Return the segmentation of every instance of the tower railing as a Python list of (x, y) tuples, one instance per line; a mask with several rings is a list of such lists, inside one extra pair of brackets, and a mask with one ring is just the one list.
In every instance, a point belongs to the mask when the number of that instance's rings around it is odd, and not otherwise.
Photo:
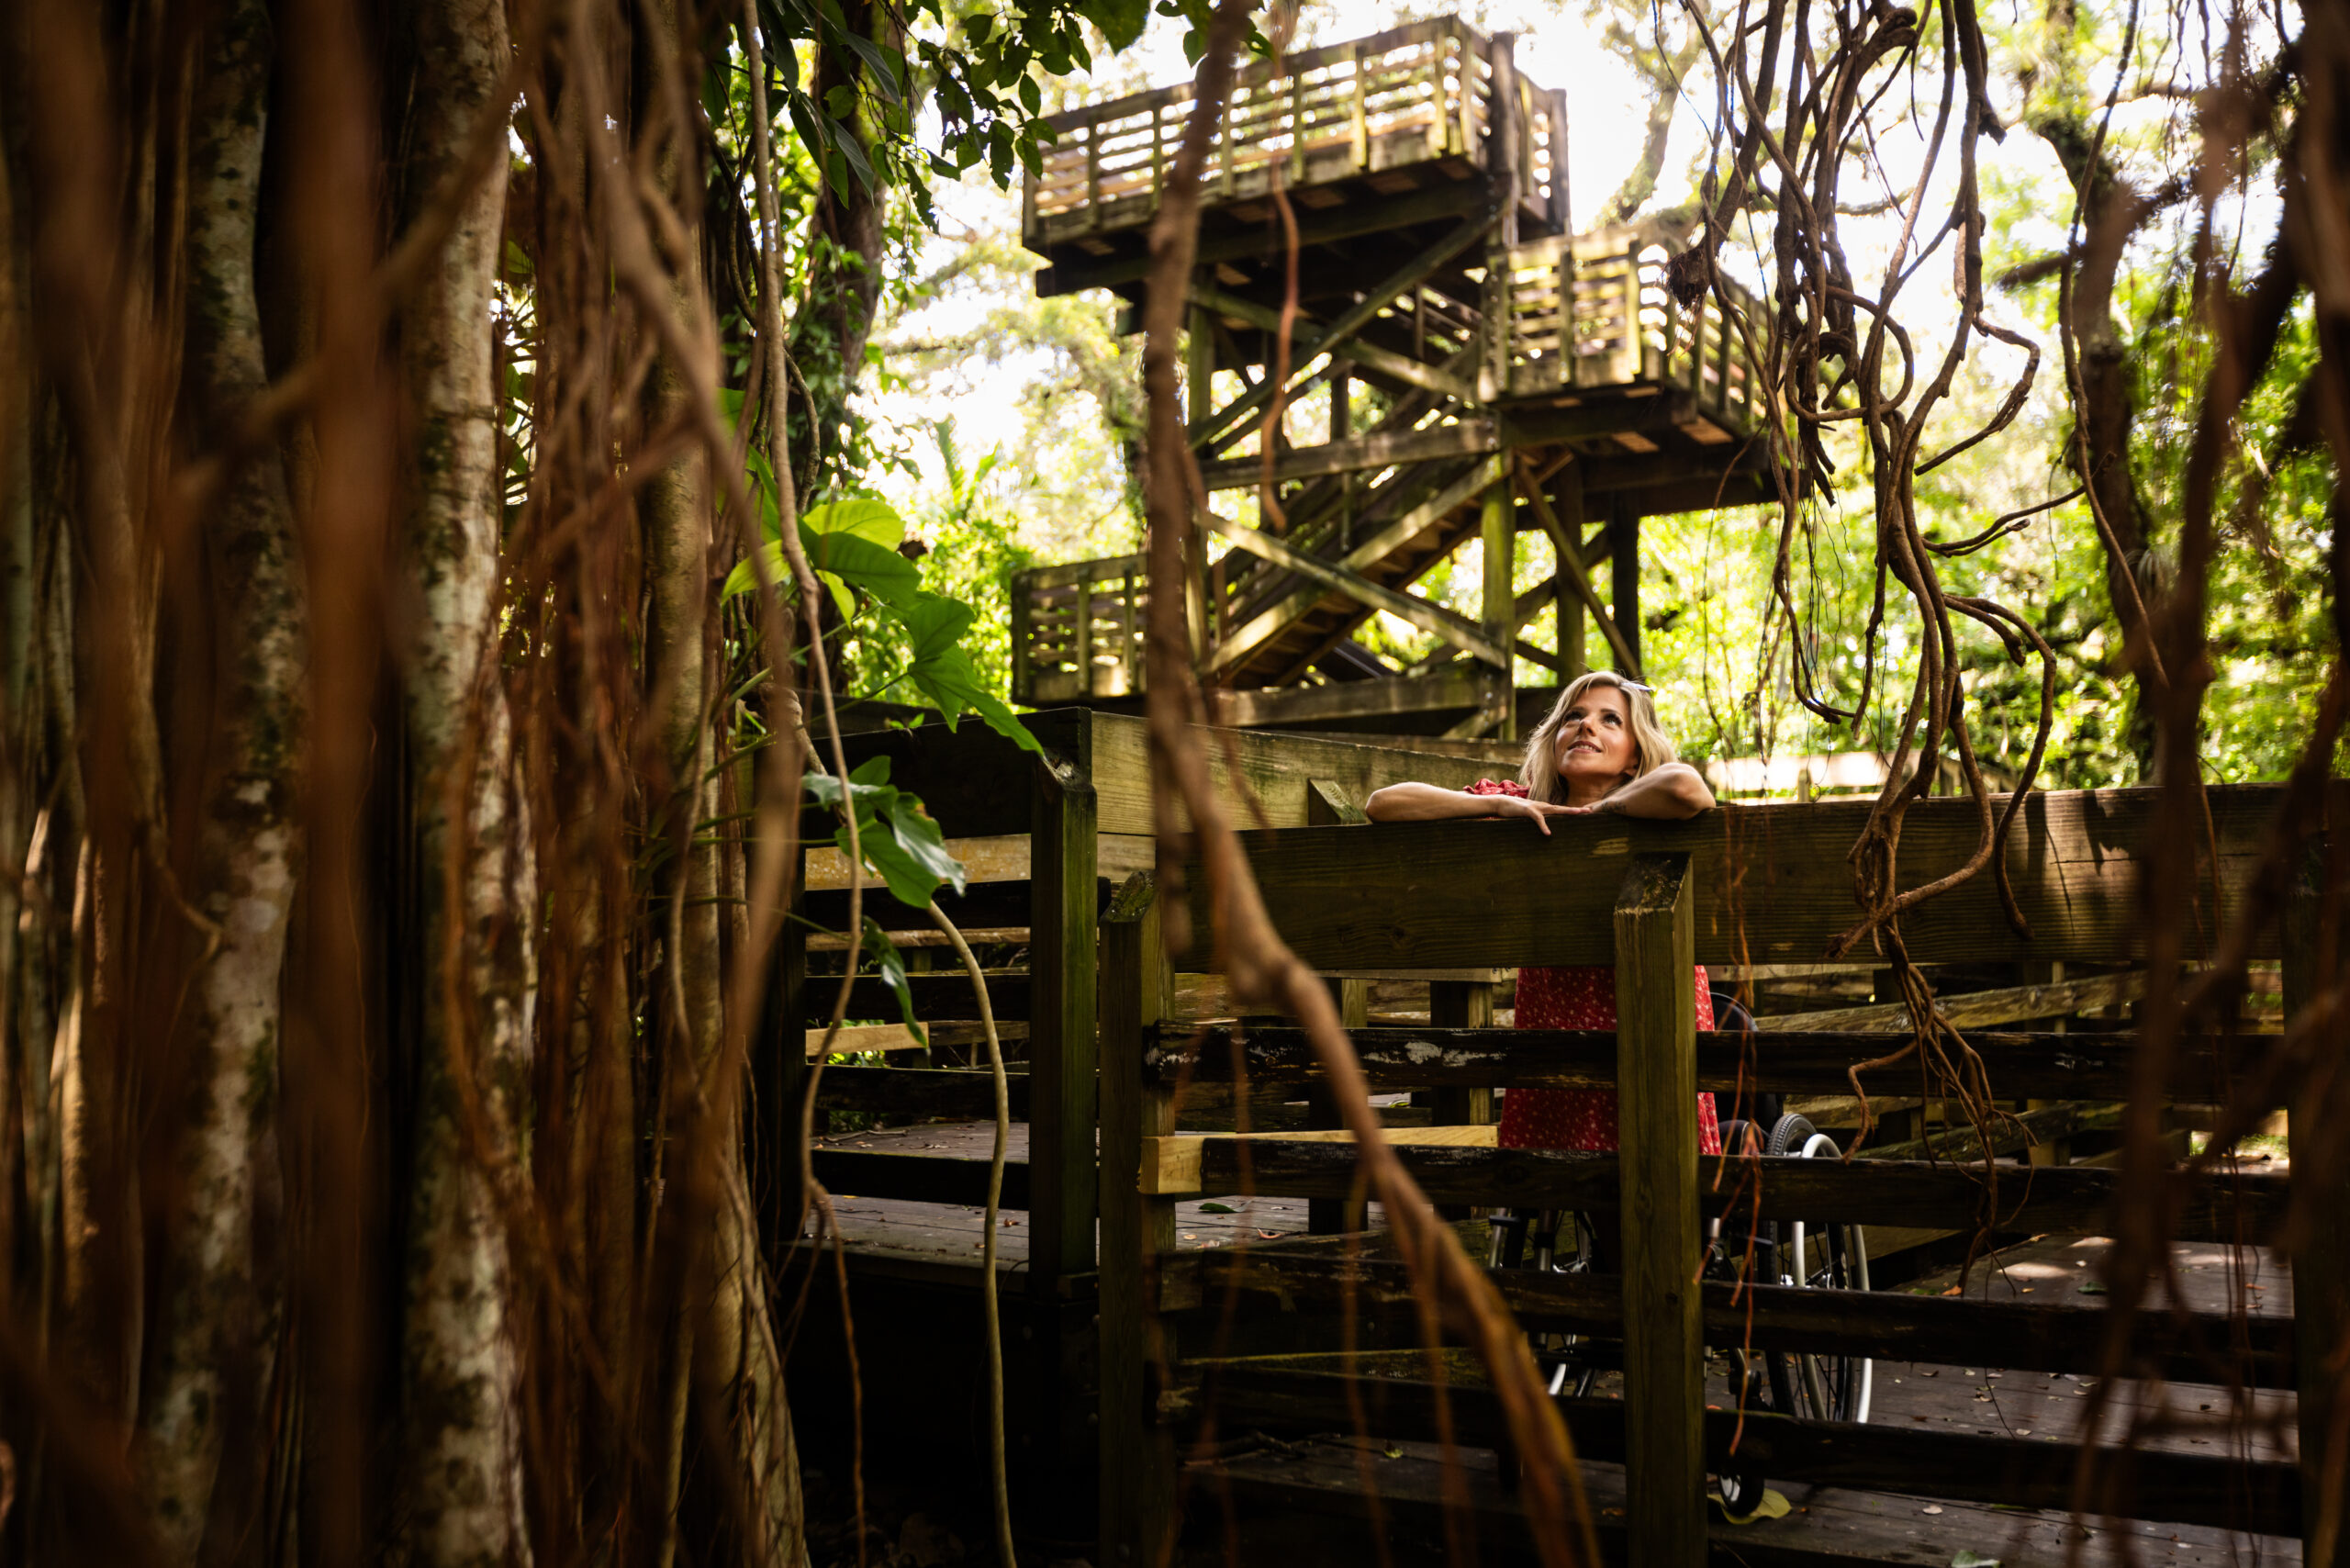
[[(1492, 41), (1456, 18), (1438, 18), (1290, 56), (1241, 72), (1208, 161), (1206, 199), (1214, 203), (1263, 196), (1277, 178), (1292, 190), (1450, 156), (1485, 159), (1494, 73)], [(1045, 122), (1058, 136), (1024, 188), (1024, 237), (1032, 249), (1148, 222), (1169, 176), (1193, 98), (1191, 84), (1181, 84), (1064, 112)], [(1511, 117), (1519, 201), (1556, 225), (1565, 221), (1564, 119), (1561, 98), (1511, 73), (1518, 112)]]

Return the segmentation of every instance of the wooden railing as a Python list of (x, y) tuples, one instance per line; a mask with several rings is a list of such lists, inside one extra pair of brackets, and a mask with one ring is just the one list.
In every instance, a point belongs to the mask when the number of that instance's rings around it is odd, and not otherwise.
[[(1278, 72), (1268, 62), (1242, 71), (1207, 163), (1207, 201), (1229, 201), (1264, 195), (1277, 176), (1291, 189), (1447, 157), (1486, 159), (1492, 72), (1491, 41), (1454, 17), (1411, 24), (1376, 36), (1290, 55)], [(1065, 112), (1045, 122), (1058, 135), (1024, 189), (1024, 234), (1032, 245), (1147, 222), (1169, 174), (1193, 96), (1186, 83)], [(1561, 96), (1519, 81), (1514, 127), (1519, 198), (1539, 213), (1564, 222), (1564, 128)]]
[[(1720, 426), (1720, 440), (1746, 431), (1758, 417), (1757, 385), (1738, 320), (1729, 319), (1710, 293), (1684, 307), (1665, 284), (1670, 254), (1661, 246), (1639, 247), (1628, 230), (1610, 230), (1575, 237), (1558, 236), (1514, 247), (1492, 288), (1507, 298), (1488, 305), (1505, 318), (1505, 342), (1489, 384), (1507, 397), (1534, 397), (1546, 393), (1646, 385), (1674, 387), (1689, 393), (1699, 412)], [(1758, 342), (1767, 327), (1759, 300), (1726, 279), (1726, 290)]]
[(1147, 610), (1147, 557), (1137, 554), (1037, 569), (1014, 576), (1012, 593), (1012, 700), (1034, 707), (1138, 694), (1143, 687), (1143, 639)]
[[(1818, 1092), (1886, 1049), (1884, 1035), (1774, 1036), (1767, 1047), (1693, 1030), (1691, 963), (1813, 958), (1854, 916), (1843, 857), (1869, 807), (1839, 803), (1725, 809), (1684, 824), (1595, 818), (1539, 838), (1467, 823), (1292, 829), (1242, 835), (1270, 913), (1291, 947), (1312, 967), (1613, 964), (1620, 1025), (1612, 1032), (1364, 1029), (1356, 1040), (1371, 1091), (1612, 1086), (1621, 1092), (1622, 1155), (1499, 1148), (1452, 1127), (1394, 1141), (1431, 1203), (1617, 1213), (1625, 1234), (1623, 1278), (1508, 1271), (1496, 1280), (1528, 1327), (1624, 1339), (1623, 1398), (1558, 1402), (1581, 1452), (1626, 1463), (1633, 1568), (1695, 1568), (1707, 1560), (1703, 1477), (1736, 1463), (1788, 1481), (2061, 1509), (2072, 1504), (2076, 1445), (1707, 1409), (1703, 1344), (1938, 1361), (2105, 1376), (2119, 1348), (2125, 1375), (2298, 1388), (2299, 1462), (2154, 1450), (2100, 1467), (2099, 1512), (2318, 1540), (2339, 1411), (2337, 1350), (2350, 1310), (2350, 1263), (2332, 1237), (2346, 1198), (2338, 1168), (2296, 1163), (2289, 1178), (2206, 1172), (2170, 1190), (2171, 1234), (2185, 1240), (2293, 1246), (2294, 1327), (2173, 1305), (2136, 1318), (2123, 1344), (2103, 1309), (1791, 1288), (1693, 1287), (1704, 1214), (1736, 1196), (1741, 1213), (1821, 1224), (1977, 1228), (1986, 1202), (1980, 1171), (1943, 1160), (1701, 1159), (1689, 1107), (1697, 1090)], [(1210, 1030), (1169, 1024), (1173, 973), (1212, 962), (1203, 879), (1192, 880), (1191, 950), (1167, 958), (1156, 898), (1139, 873), (1105, 915), (1101, 951), (1102, 1562), (1144, 1561), (1172, 1537), (1176, 1443), (1195, 1418), (1276, 1436), (1326, 1431), (1507, 1447), (1497, 1402), (1485, 1392), (1218, 1357), (1195, 1348), (1282, 1320), (1337, 1341), (1329, 1316), (1411, 1308), (1412, 1279), (1392, 1256), (1269, 1246), (1181, 1257), (1174, 1246), (1174, 1202), (1225, 1193), (1334, 1200), (1360, 1191), (1354, 1150), (1342, 1139), (1179, 1135), (1172, 1115), (1178, 1086), (1198, 1079), (1321, 1084), (1314, 1054), (1295, 1029)], [(2129, 959), (2141, 946), (2142, 882), (2155, 790), (2034, 796), (2007, 845), (2007, 872), (2031, 935), (2009, 924), (1987, 874), (1905, 916), (1904, 941), (1917, 962)], [(2287, 998), (2315, 996), (2318, 912), (2305, 890), (2279, 924), (2245, 902), (2283, 792), (2254, 788), (2211, 790), (2200, 920), (2257, 957), (2282, 957)], [(2138, 1077), (2136, 1035), (2003, 1036), (1993, 1054), (1996, 1093), (2121, 1095)], [(2110, 1169), (2016, 1169), (1998, 1188), (2000, 1229), (2110, 1234), (2125, 1189)], [(1921, 883), (1965, 860), (1977, 830), (1971, 802), (1933, 801), (1913, 807), (1902, 838), (1904, 883)], [(2223, 1033), (2171, 1042), (2165, 1083), (2183, 1098), (2244, 1082), (2263, 1043)], [(1194, 1335), (1187, 1312), (1223, 1326)]]

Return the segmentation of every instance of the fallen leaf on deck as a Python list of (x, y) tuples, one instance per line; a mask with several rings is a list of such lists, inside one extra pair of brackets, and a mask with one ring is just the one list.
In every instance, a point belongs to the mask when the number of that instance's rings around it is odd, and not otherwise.
[(1941, 1515), (1944, 1510), (1941, 1506), (1935, 1505), (1928, 1505), (1921, 1510), (1926, 1515)]
[(1217, 1202), (1204, 1202), (1201, 1206), (1201, 1212), (1205, 1214), (1225, 1215), (1231, 1215), (1238, 1212), (1233, 1206)]
[(1999, 1568), (1999, 1559), (1982, 1556), (1968, 1549), (1962, 1549), (1952, 1558), (1951, 1568)]
[(2077, 1287), (2079, 1294), (2097, 1295), (2108, 1294), (2107, 1286), (2096, 1280), (2083, 1280)]

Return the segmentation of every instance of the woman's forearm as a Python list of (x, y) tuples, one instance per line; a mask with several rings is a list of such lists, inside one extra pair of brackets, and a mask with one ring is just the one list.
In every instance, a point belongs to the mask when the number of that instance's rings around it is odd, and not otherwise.
[(1472, 794), (1420, 782), (1404, 782), (1386, 786), (1373, 792), (1364, 802), (1364, 813), (1372, 822), (1401, 822), (1485, 817), (1495, 814), (1493, 801), (1502, 797)]
[(1673, 763), (1651, 772), (1615, 791), (1604, 803), (1604, 810), (1635, 817), (1661, 820), (1680, 820), (1693, 817), (1713, 807), (1716, 802), (1702, 777), (1687, 764)]

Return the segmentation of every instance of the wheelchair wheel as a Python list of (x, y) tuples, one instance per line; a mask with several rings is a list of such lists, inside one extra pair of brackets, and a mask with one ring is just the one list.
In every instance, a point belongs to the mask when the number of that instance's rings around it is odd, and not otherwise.
[[(1592, 1231), (1581, 1215), (1551, 1211), (1496, 1211), (1490, 1218), (1489, 1268), (1523, 1269), (1566, 1273), (1588, 1272), (1595, 1264), (1595, 1246)], [(1583, 1397), (1590, 1394), (1600, 1370), (1590, 1354), (1587, 1337), (1566, 1333), (1536, 1333), (1529, 1338), (1537, 1361), (1548, 1371), (1547, 1388), (1553, 1396)], [(1561, 1253), (1557, 1241), (1562, 1225), (1571, 1227), (1568, 1248)]]
[[(1774, 1407), (1781, 1412), (1818, 1421), (1866, 1423), (1872, 1400), (1873, 1364), (1867, 1358), (1807, 1353), (1766, 1353), (1762, 1358)], [(1786, 1286), (1864, 1291), (1870, 1288), (1865, 1238), (1862, 1226), (1848, 1225), (1813, 1226), (1801, 1221), (1768, 1222), (1775, 1244), (1764, 1277)], [(1771, 1156), (1834, 1159), (1841, 1157), (1837, 1144), (1801, 1115), (1783, 1115), (1771, 1131), (1765, 1152)]]

